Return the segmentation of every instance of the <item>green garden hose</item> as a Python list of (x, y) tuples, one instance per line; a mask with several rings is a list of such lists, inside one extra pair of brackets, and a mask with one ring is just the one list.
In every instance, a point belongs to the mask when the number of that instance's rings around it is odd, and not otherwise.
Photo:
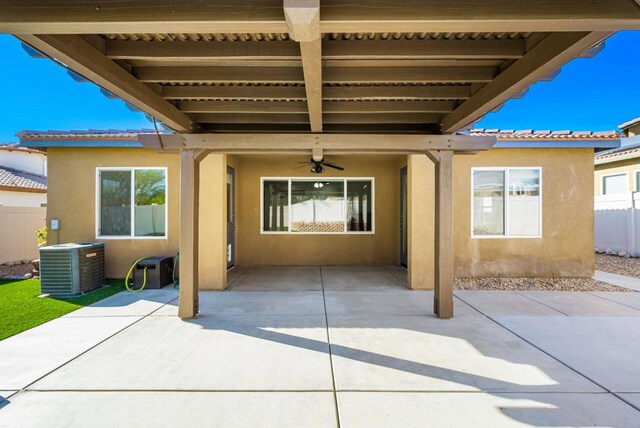
[(127, 275), (125, 279), (125, 286), (128, 291), (133, 292), (139, 292), (143, 290), (145, 288), (147, 279), (147, 270), (148, 266), (144, 266), (143, 278), (143, 282), (142, 286), (138, 289), (134, 289), (130, 287), (129, 283), (129, 279), (131, 275), (131, 274), (137, 265), (137, 264), (143, 260), (149, 258), (147, 257), (142, 257), (135, 261), (129, 270)]

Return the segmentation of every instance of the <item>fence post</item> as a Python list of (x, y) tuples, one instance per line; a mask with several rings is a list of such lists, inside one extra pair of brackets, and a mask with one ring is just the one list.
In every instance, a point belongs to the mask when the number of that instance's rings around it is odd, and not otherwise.
[(636, 205), (635, 201), (637, 192), (631, 192), (630, 215), (630, 221), (631, 223), (629, 229), (629, 249), (628, 254), (635, 256), (637, 255), (636, 251), (637, 247), (636, 221)]

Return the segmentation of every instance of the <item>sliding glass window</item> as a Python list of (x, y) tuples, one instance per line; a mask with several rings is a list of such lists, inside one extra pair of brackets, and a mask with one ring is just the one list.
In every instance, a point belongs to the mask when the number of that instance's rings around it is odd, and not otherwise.
[(339, 179), (335, 178), (319, 179), (297, 178), (284, 179), (280, 178), (262, 178), (262, 232), (289, 233), (372, 233), (374, 229), (373, 187), (374, 183), (373, 178), (357, 178)]
[(541, 168), (478, 168), (472, 170), (472, 237), (542, 237), (542, 227)]

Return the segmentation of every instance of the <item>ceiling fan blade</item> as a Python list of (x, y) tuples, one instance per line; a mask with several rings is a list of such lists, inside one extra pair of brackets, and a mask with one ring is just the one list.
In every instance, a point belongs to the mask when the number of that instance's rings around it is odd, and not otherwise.
[(294, 170), (295, 170), (307, 167), (314, 164), (310, 163), (306, 162), (308, 163), (304, 163), (304, 164), (294, 168), (291, 169)]
[(324, 162), (323, 165), (328, 167), (342, 171), (344, 171), (344, 168), (331, 163)]

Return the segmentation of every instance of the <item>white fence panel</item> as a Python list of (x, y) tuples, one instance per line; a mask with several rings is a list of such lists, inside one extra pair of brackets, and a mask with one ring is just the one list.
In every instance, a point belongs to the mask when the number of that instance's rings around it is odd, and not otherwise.
[(640, 192), (629, 192), (620, 194), (600, 196), (596, 196), (594, 201), (595, 217), (595, 248), (603, 250), (623, 251), (635, 256), (640, 256)]
[(6, 207), (0, 204), (0, 264), (10, 261), (14, 261), (24, 259), (34, 259), (38, 258), (38, 249), (35, 231), (46, 225), (46, 208), (42, 207)]

